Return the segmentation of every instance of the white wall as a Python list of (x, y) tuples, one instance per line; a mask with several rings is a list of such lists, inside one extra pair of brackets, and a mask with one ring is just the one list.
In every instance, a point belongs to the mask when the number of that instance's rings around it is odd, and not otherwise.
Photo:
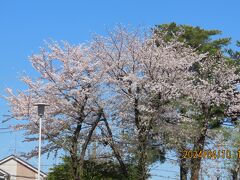
[(6, 162), (1, 165), (0, 164), (0, 169), (4, 170), (5, 171), (11, 175), (15, 176), (10, 178), (12, 179), (10, 180), (14, 180), (17, 178), (15, 177), (17, 174), (16, 175), (17, 171), (17, 162), (14, 160), (12, 159)]

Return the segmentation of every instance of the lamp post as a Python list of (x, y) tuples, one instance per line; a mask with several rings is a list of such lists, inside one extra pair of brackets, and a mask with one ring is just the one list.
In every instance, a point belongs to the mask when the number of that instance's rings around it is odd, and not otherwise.
[(44, 114), (45, 106), (49, 106), (47, 104), (43, 103), (38, 103), (34, 105), (37, 106), (38, 110), (39, 122), (39, 139), (38, 154), (38, 180), (40, 180), (40, 174), (41, 158), (41, 140), (42, 124), (42, 118)]

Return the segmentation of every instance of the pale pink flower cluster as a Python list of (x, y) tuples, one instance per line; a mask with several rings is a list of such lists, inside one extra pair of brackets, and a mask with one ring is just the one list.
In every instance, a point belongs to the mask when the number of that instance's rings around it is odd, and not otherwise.
[[(214, 59), (209, 59), (206, 54), (198, 54), (191, 48), (186, 46), (182, 43), (176, 41), (168, 42), (164, 42), (162, 38), (152, 35), (144, 35), (138, 32), (128, 32), (121, 28), (111, 33), (106, 37), (96, 36), (90, 44), (86, 44), (73, 46), (66, 43), (60, 44), (56, 43), (48, 44), (39, 54), (31, 56), (30, 61), (35, 69), (40, 73), (39, 79), (33, 80), (29, 77), (23, 77), (22, 79), (27, 86), (27, 91), (20, 91), (16, 96), (11, 89), (7, 90), (9, 95), (7, 99), (9, 102), (12, 117), (21, 120), (29, 120), (16, 128), (21, 129), (26, 129), (28, 137), (38, 133), (38, 118), (36, 114), (36, 107), (32, 105), (38, 102), (46, 102), (50, 105), (46, 110), (46, 114), (44, 120), (43, 133), (48, 141), (52, 143), (52, 148), (63, 147), (67, 145), (67, 137), (73, 133), (81, 116), (81, 120), (82, 129), (79, 138), (79, 142), (85, 142), (83, 140), (88, 132), (98, 113), (99, 109), (103, 109), (112, 127), (116, 127), (126, 129), (132, 129), (135, 135), (139, 133), (148, 133), (154, 124), (156, 125), (163, 115), (170, 117), (179, 118), (175, 110), (170, 112), (167, 107), (169, 102), (177, 99), (183, 95), (188, 96), (192, 101), (198, 105), (203, 103), (209, 106), (213, 104), (219, 105), (223, 103), (231, 104), (232, 99), (234, 98), (233, 93), (234, 84), (231, 84), (237, 77), (234, 73), (233, 69), (230, 69), (222, 57), (217, 65)], [(199, 63), (204, 68), (213, 68), (209, 70), (214, 78), (210, 80), (206, 78), (198, 77), (198, 82), (194, 83), (197, 73), (191, 69), (194, 63)]]

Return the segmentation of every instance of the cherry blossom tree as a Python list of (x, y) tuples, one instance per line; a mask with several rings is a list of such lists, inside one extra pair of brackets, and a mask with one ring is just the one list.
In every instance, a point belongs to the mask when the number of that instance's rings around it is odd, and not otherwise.
[[(96, 128), (102, 120), (103, 110), (100, 105), (100, 92), (99, 88), (103, 72), (99, 70), (97, 62), (93, 59), (89, 53), (89, 48), (85, 45), (72, 46), (67, 43), (60, 44), (53, 42), (54, 43), (48, 44), (46, 48), (42, 48), (40, 54), (35, 54), (30, 57), (30, 62), (39, 74), (39, 78), (35, 79), (25, 76), (22, 79), (27, 86), (26, 91), (20, 91), (15, 95), (11, 89), (7, 89), (9, 96), (7, 97), (11, 110), (11, 117), (20, 120), (26, 120), (13, 127), (18, 130), (22, 129), (26, 130), (25, 137), (25, 141), (36, 141), (39, 127), (39, 123), (34, 104), (40, 102), (46, 102), (51, 106), (47, 107), (43, 123), (42, 138), (48, 142), (42, 148), (42, 153), (57, 151), (62, 149), (69, 153), (71, 158), (73, 179), (79, 179), (81, 173), (86, 151)], [(27, 155), (28, 157), (37, 156), (37, 147)]]
[[(222, 52), (224, 47), (230, 42), (230, 38), (222, 38), (218, 39), (212, 38), (221, 32), (218, 30), (205, 30), (199, 27), (196, 27), (184, 25), (178, 25), (175, 23), (168, 24), (157, 25), (154, 29), (154, 33), (164, 35), (164, 39), (167, 41), (171, 41), (175, 34), (180, 33), (180, 37), (179, 35), (177, 39), (187, 45), (189, 45), (194, 48), (200, 53), (207, 52), (207, 56), (215, 56), (215, 58)], [(180, 103), (177, 107), (181, 113), (181, 115), (188, 119), (187, 124), (182, 120), (177, 125), (176, 123), (173, 125), (175, 130), (183, 131), (183, 136), (179, 136), (180, 133), (175, 134), (170, 132), (173, 140), (172, 146), (179, 152), (176, 154), (180, 154), (179, 160), (180, 170), (180, 179), (187, 179), (187, 173), (190, 166), (188, 161), (182, 158), (182, 150), (191, 149), (192, 143), (198, 134), (199, 124), (199, 120), (201, 117), (198, 111), (197, 115), (191, 112), (195, 112), (196, 107), (183, 96), (183, 98), (179, 99)], [(215, 137), (212, 132), (214, 128), (220, 127), (223, 119), (224, 113), (223, 114), (224, 108), (219, 106), (215, 106), (212, 111), (216, 116), (214, 121), (209, 124), (210, 130), (212, 136), (209, 138), (214, 139)], [(237, 52), (230, 50), (228, 52), (232, 59), (237, 59)], [(199, 70), (199, 64), (195, 64), (195, 66), (193, 66), (193, 70)], [(189, 115), (190, 112), (193, 115), (190, 117), (185, 117)], [(182, 128), (182, 123), (184, 123), (185, 128)], [(189, 134), (185, 137), (184, 134)], [(210, 135), (208, 132), (208, 137)], [(188, 104), (186, 108), (186, 104)], [(182, 139), (178, 141), (178, 139)], [(203, 73), (203, 71), (200, 72)]]
[(123, 27), (112, 32), (106, 37), (97, 36), (92, 45), (93, 53), (101, 63), (102, 67), (106, 72), (104, 79), (109, 93), (108, 103), (111, 114), (108, 115), (122, 126), (120, 127), (131, 134), (131, 138), (130, 143), (137, 153), (134, 158), (137, 159), (138, 175), (137, 179), (146, 179), (148, 171), (148, 163), (147, 150), (151, 148), (151, 141), (154, 135), (160, 142), (162, 138), (153, 133), (156, 128), (161, 129), (161, 123), (165, 121), (167, 115), (175, 113), (172, 111), (168, 113), (168, 109), (169, 103), (178, 98), (183, 92), (187, 90), (191, 83), (192, 72), (190, 70), (193, 64), (203, 59), (205, 54), (198, 55), (194, 50), (177, 41), (165, 42), (162, 37), (156, 36), (152, 34), (142, 34), (137, 31), (127, 32)]
[[(196, 53), (194, 49), (177, 40), (178, 35), (169, 42), (164, 41), (164, 37), (156, 35), (150, 31), (143, 32), (136, 30), (130, 31), (122, 26), (108, 33), (108, 36), (95, 36), (89, 44), (72, 46), (67, 43), (60, 45), (56, 43), (48, 44), (47, 48), (43, 48), (39, 54), (31, 56), (30, 60), (33, 66), (39, 74), (39, 78), (35, 79), (28, 77), (22, 77), (23, 82), (27, 85), (27, 89), (16, 94), (11, 89), (7, 89), (9, 95), (7, 99), (11, 109), (11, 117), (17, 119), (20, 123), (14, 128), (26, 130), (25, 141), (36, 141), (38, 132), (38, 119), (34, 103), (45, 101), (50, 105), (47, 110), (43, 125), (43, 139), (47, 142), (43, 149), (43, 153), (55, 151), (62, 149), (70, 153), (74, 180), (80, 178), (86, 152), (92, 142), (98, 142), (100, 147), (110, 147), (107, 151), (111, 150), (115, 158), (119, 163), (123, 172), (128, 179), (127, 163), (133, 159), (137, 161), (137, 174), (136, 179), (147, 179), (149, 160), (148, 150), (156, 146), (160, 149), (162, 144), (171, 143), (165, 139), (164, 132), (178, 133), (180, 137), (185, 137), (189, 132), (177, 123), (187, 123), (186, 119), (190, 121), (197, 115), (201, 114), (201, 119), (197, 123), (200, 130), (194, 141), (194, 150), (203, 150), (208, 126), (214, 117), (211, 115), (215, 106), (223, 106), (226, 112), (232, 101), (233, 97), (234, 80), (238, 77), (234, 76), (234, 69), (229, 66), (224, 58), (210, 58), (205, 54)], [(185, 114), (178, 112), (178, 108), (171, 104), (183, 98), (196, 108), (188, 118)], [(196, 178), (200, 167), (200, 160), (193, 161), (192, 177)], [(37, 155), (36, 148), (28, 156)], [(193, 69), (197, 63), (201, 68)]]
[[(226, 58), (225, 58), (220, 54), (216, 56), (210, 56), (206, 58), (199, 62), (198, 67), (195, 71), (196, 74), (193, 76), (192, 85), (188, 86), (186, 91), (183, 93), (195, 108), (195, 110), (191, 117), (197, 120), (197, 128), (199, 133), (195, 137), (193, 143), (193, 151), (203, 152), (206, 140), (208, 129), (212, 127), (216, 122), (218, 123), (225, 117), (229, 115), (232, 110), (235, 101), (239, 101), (235, 94), (236, 94), (236, 84), (239, 77), (235, 74), (236, 70)], [(199, 172), (201, 165), (201, 158), (193, 159), (191, 161), (191, 179), (194, 180), (199, 178)]]

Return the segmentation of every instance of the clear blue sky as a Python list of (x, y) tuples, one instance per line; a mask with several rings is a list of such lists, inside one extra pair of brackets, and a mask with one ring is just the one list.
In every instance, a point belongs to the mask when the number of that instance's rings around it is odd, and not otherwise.
[[(229, 36), (233, 38), (233, 41), (240, 39), (240, 26), (239, 22), (240, 16), (239, 12), (240, 2), (239, 0), (170, 0), (113, 0), (39, 0), (21, 0), (0, 0), (0, 43), (0, 93), (4, 95), (4, 88), (9, 87), (16, 89), (22, 89), (23, 87), (18, 78), (25, 72), (30, 75), (36, 75), (28, 61), (27, 57), (33, 53), (37, 53), (40, 46), (43, 46), (43, 40), (51, 39), (56, 40), (65, 40), (75, 44), (90, 40), (92, 33), (98, 33), (103, 34), (107, 29), (111, 28), (120, 23), (125, 25), (150, 27), (159, 24), (173, 22), (203, 27), (207, 29), (220, 29), (223, 33), (223, 37)], [(0, 159), (13, 152), (8, 149), (14, 146), (15, 141), (13, 133), (0, 133)], [(19, 142), (22, 138), (17, 133), (16, 137), (17, 141), (17, 151), (24, 151), (28, 150), (30, 146)], [(0, 98), (0, 115), (6, 114), (8, 109), (5, 101)], [(43, 162), (48, 164), (53, 162), (47, 161)], [(4, 123), (1, 127), (7, 127)], [(33, 159), (32, 164), (37, 163)]]

